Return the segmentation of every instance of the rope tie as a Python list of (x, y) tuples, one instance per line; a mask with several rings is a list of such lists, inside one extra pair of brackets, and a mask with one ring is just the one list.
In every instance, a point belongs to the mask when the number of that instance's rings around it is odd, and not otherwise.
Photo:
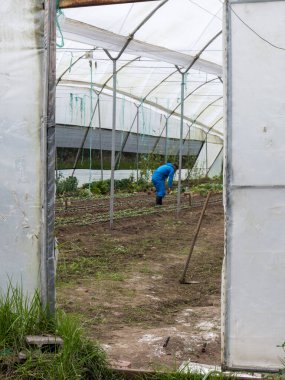
[(61, 9), (59, 8), (59, 4), (60, 0), (56, 0), (56, 26), (60, 36), (61, 41), (60, 43), (56, 43), (56, 45), (58, 48), (62, 48), (64, 45), (64, 39), (60, 25), (59, 18), (63, 13)]

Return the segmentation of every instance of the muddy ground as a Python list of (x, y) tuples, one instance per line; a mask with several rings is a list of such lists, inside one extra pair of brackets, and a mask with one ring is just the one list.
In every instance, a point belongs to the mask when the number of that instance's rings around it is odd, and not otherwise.
[[(220, 195), (215, 195), (214, 198), (219, 201), (208, 205), (200, 232), (191, 260), (186, 280), (198, 282), (193, 284), (180, 284), (179, 282), (202, 207), (187, 207), (182, 210), (178, 220), (174, 211), (154, 213), (115, 220), (113, 231), (109, 230), (109, 223), (84, 223), (85, 218), (90, 220), (90, 213), (96, 213), (96, 207), (87, 215), (84, 207), (67, 211), (61, 210), (59, 223), (56, 231), (59, 242), (59, 258), (57, 276), (57, 298), (59, 306), (69, 313), (77, 314), (83, 322), (88, 336), (100, 342), (113, 366), (146, 369), (177, 368), (186, 360), (208, 364), (220, 364), (220, 306), (221, 270), (223, 255), (223, 209)], [(73, 217), (68, 225), (64, 223), (65, 213), (67, 218)]]

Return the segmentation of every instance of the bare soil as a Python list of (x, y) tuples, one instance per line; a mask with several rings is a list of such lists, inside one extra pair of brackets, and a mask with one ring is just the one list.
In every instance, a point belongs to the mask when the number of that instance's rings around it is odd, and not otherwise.
[[(183, 284), (179, 283), (202, 207), (189, 207), (182, 210), (178, 219), (173, 211), (150, 214), (115, 220), (113, 231), (109, 229), (109, 222), (83, 225), (87, 210), (83, 207), (66, 211), (66, 217), (72, 218), (68, 225), (59, 224), (56, 231), (59, 242), (58, 280), (57, 295), (58, 305), (66, 311), (77, 315), (84, 323), (87, 335), (100, 342), (113, 366), (146, 369), (177, 368), (185, 361), (190, 360), (194, 362), (209, 364), (220, 364), (220, 315), (221, 271), (223, 256), (223, 209), (220, 195), (214, 195), (215, 199), (220, 201), (208, 205), (187, 273), (187, 281), (198, 282), (193, 284)], [(65, 214), (61, 209), (60, 220), (64, 221)], [(88, 217), (96, 211), (96, 204), (92, 211), (88, 211)], [(145, 195), (139, 199), (146, 199)]]

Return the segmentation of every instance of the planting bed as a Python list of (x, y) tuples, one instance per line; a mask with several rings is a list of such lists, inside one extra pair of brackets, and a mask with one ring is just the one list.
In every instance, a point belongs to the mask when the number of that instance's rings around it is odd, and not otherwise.
[(115, 220), (114, 229), (110, 231), (108, 222), (101, 222), (97, 216), (104, 213), (107, 220), (108, 206), (108, 199), (94, 200), (72, 200), (66, 209), (59, 203), (57, 209), (57, 237), (59, 241), (59, 251), (57, 295), (59, 306), (68, 312), (76, 314), (84, 322), (87, 334), (101, 343), (113, 365), (133, 368), (156, 369), (166, 367), (178, 367), (184, 360), (216, 364), (220, 364), (220, 296), (221, 270), (223, 255), (223, 211), (221, 194), (213, 195), (206, 211), (199, 236), (191, 260), (187, 280), (193, 280), (200, 283), (183, 285), (179, 282), (205, 197), (194, 196), (193, 207), (189, 207), (187, 196), (182, 198), (182, 210), (179, 219), (176, 219), (174, 210), (175, 196), (168, 196), (162, 209), (153, 208), (154, 195), (142, 194), (129, 197), (122, 197), (115, 204), (115, 212), (130, 210)]
[[(57, 226), (73, 225), (86, 225), (108, 221), (110, 217), (109, 213), (110, 199), (109, 197), (82, 199), (68, 197), (57, 199), (56, 206), (56, 212), (57, 216), (56, 223)], [(114, 219), (121, 219), (135, 217), (139, 217), (145, 215), (175, 211), (177, 206), (177, 196), (174, 194), (168, 195), (163, 201), (163, 208), (154, 208), (155, 200), (155, 196), (151, 191), (134, 195), (122, 194), (118, 195), (114, 201)], [(189, 208), (190, 202), (192, 207), (201, 207), (203, 200), (201, 197), (193, 196), (189, 199), (189, 194), (185, 193), (181, 198), (181, 209)], [(221, 202), (221, 195), (213, 194), (209, 203)]]

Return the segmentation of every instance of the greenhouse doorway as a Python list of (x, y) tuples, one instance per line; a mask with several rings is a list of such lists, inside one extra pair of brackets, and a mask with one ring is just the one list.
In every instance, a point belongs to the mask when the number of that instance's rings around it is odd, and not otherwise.
[[(179, 171), (178, 195), (168, 195), (161, 210), (154, 208), (155, 195), (151, 188), (140, 189), (141, 178), (160, 165), (169, 162), (179, 162), (179, 168), (192, 169), (201, 176), (207, 176), (212, 168), (221, 173), (222, 149), (223, 145), (222, 128), (223, 89), (221, 64), (200, 59), (200, 55), (214, 42), (221, 43), (221, 24), (215, 25), (215, 33), (200, 44), (195, 56), (179, 54), (169, 50), (164, 57), (164, 49), (151, 49), (147, 43), (142, 44), (143, 58), (137, 56), (137, 51), (133, 46), (133, 37), (154, 15), (167, 8), (170, 16), (176, 8), (173, 1), (149, 2), (142, 21), (138, 11), (139, 21), (119, 50), (105, 32), (99, 38), (99, 46), (95, 48), (88, 38), (89, 30), (97, 36), (98, 29), (94, 24), (85, 28), (84, 23), (62, 18), (62, 34), (79, 44), (71, 50), (71, 44), (59, 52), (57, 90), (57, 133), (63, 132), (60, 148), (67, 149), (79, 148), (70, 167), (71, 176), (66, 178), (58, 177), (58, 185), (64, 183), (68, 186), (81, 187), (74, 179), (80, 170), (89, 170), (89, 182), (79, 189), (80, 197), (60, 197), (56, 205), (56, 230), (60, 251), (57, 273), (57, 299), (59, 307), (78, 315), (85, 325), (88, 336), (100, 342), (114, 366), (150, 369), (162, 367), (177, 368), (187, 360), (212, 364), (220, 364), (220, 307), (221, 269), (223, 254), (223, 213), (221, 193), (216, 194), (208, 207), (187, 276), (195, 283), (181, 285), (179, 281), (205, 197), (201, 195), (193, 195), (193, 205), (181, 190), (182, 171)], [(132, 180), (124, 178), (131, 191), (127, 195), (117, 191), (122, 184), (114, 177), (124, 163), (124, 154), (132, 154)], [(134, 86), (131, 80), (124, 86), (122, 78), (133, 78), (138, 69), (142, 72), (143, 85)], [(192, 10), (206, 12), (196, 5), (186, 1), (181, 9), (181, 16)], [(157, 88), (167, 89), (172, 101), (165, 101), (164, 90), (158, 105)], [(104, 174), (111, 169), (111, 181), (107, 183)], [(189, 194), (189, 183), (184, 182), (182, 191)], [(222, 12), (221, 2), (217, 1), (215, 13)], [(195, 26), (197, 40), (204, 30), (203, 26), (199, 31)], [(126, 14), (124, 23), (135, 6), (131, 5)], [(197, 109), (191, 105), (193, 100), (199, 100)], [(100, 171), (100, 180), (91, 179)], [(104, 161), (107, 150), (112, 156)], [(133, 90), (145, 90), (136, 95)], [(183, 25), (189, 25), (187, 17)], [(174, 92), (172, 83), (177, 83)]]
[[(195, 362), (219, 365), (221, 356), (220, 345), (220, 309), (221, 269), (223, 256), (224, 234), (223, 209), (220, 194), (215, 194), (206, 211), (187, 275), (187, 279), (198, 283), (181, 285), (179, 281), (205, 197), (195, 194), (193, 202), (196, 207), (188, 208), (181, 212), (181, 216), (178, 221), (173, 212), (150, 213), (148, 215), (128, 217), (117, 220), (112, 231), (107, 222), (88, 224), (87, 214), (91, 207), (91, 200), (72, 201), (66, 210), (59, 203), (57, 210), (58, 215), (57, 234), (60, 244), (60, 252), (57, 275), (58, 279), (57, 294), (58, 306), (69, 312), (79, 315), (86, 328), (87, 335), (101, 343), (113, 365), (122, 367), (151, 369), (160, 367), (177, 368), (190, 359)], [(153, 196), (142, 194), (139, 199), (153, 208)], [(132, 202), (131, 196), (126, 202)], [(138, 195), (133, 197), (138, 201)], [(188, 202), (185, 196), (184, 202)]]

